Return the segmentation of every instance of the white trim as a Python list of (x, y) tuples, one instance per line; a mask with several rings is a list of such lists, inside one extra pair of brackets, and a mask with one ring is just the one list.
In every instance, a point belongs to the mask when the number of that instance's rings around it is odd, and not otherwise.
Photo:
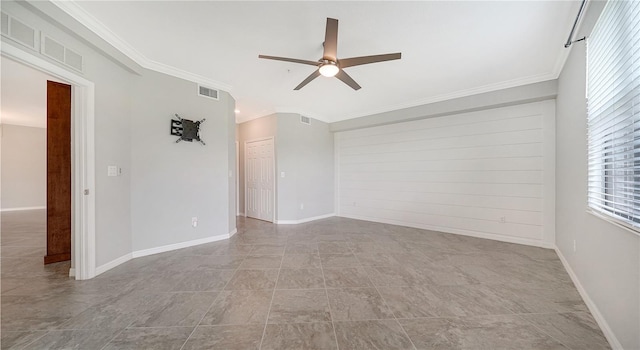
[(640, 231), (638, 231), (640, 227), (631, 226), (620, 220), (615, 217), (597, 211), (590, 207), (588, 207), (586, 211), (587, 213), (616, 226), (636, 236), (640, 236)]
[(69, 270), (69, 277), (75, 277), (75, 268), (71, 267)]
[(340, 151), (342, 136), (341, 132), (333, 133), (334, 137), (334, 211), (337, 216), (340, 216), (340, 169)]
[(20, 120), (22, 121), (15, 122), (17, 121), (12, 121), (8, 122), (4, 121), (0, 122), (0, 126), (8, 125), (9, 126), (29, 127), (34, 128), (42, 129), (46, 129), (46, 125), (42, 127), (42, 122), (27, 122)]
[(525, 238), (499, 235), (490, 233), (444, 227), (432, 225), (428, 225), (385, 219), (354, 215), (341, 215), (336, 216), (347, 218), (395, 225), (411, 227), (422, 229), (462, 235), (467, 236), (505, 242), (532, 246), (550, 249), (554, 249), (555, 247), (554, 243), (545, 241)]
[(159, 247), (136, 251), (124, 255), (114, 260), (100, 266), (96, 268), (96, 276), (116, 267), (132, 259), (136, 258), (170, 251), (189, 247), (227, 239), (236, 234), (238, 229), (235, 229), (226, 235), (222, 235), (200, 239), (193, 240)]
[(0, 212), (5, 212), (20, 211), (37, 210), (41, 210), (46, 209), (46, 206), (39, 206), (35, 207), (22, 207), (10, 208), (6, 208), (0, 209)]
[(239, 145), (239, 141), (237, 140), (235, 141), (236, 153), (236, 175), (235, 179), (236, 191), (236, 216), (240, 216), (241, 215), (240, 208), (239, 195), (240, 181), (239, 177), (240, 171), (240, 156), (239, 152), (240, 150)]
[(110, 44), (144, 68), (163, 73), (168, 75), (197, 83), (207, 87), (211, 87), (229, 92), (232, 90), (232, 86), (194, 73), (189, 72), (161, 63), (151, 60), (142, 54), (114, 33), (106, 26), (74, 2), (70, 1), (53, 1), (52, 3)]
[(295, 224), (299, 224), (318, 220), (336, 216), (336, 214), (334, 213), (329, 213), (331, 214), (327, 214), (298, 220), (277, 220), (276, 224), (283, 225)]
[(246, 217), (245, 213), (243, 212), (239, 212), (237, 215), (239, 216)]
[(570, 265), (563, 255), (559, 248), (555, 247), (555, 250), (563, 265), (592, 315), (603, 332), (603, 333), (613, 350), (623, 350), (623, 347), (616, 337), (606, 320), (601, 313), (596, 305), (592, 300), (585, 289), (580, 282), (577, 276), (572, 269)]
[(122, 264), (132, 259), (132, 253), (129, 253), (122, 256), (102, 265), (97, 267), (95, 271), (96, 275), (96, 276), (101, 274)]
[(542, 110), (543, 126), (542, 130), (543, 134), (543, 186), (542, 190), (543, 194), (542, 226), (543, 235), (542, 239), (552, 245), (555, 245), (556, 239), (555, 225), (556, 221), (556, 124), (556, 104), (555, 99), (540, 102), (540, 109)]
[[(72, 248), (76, 279), (80, 280), (93, 278), (95, 274), (95, 135), (94, 127), (95, 109), (95, 87), (94, 83), (68, 70), (3, 41), (0, 50), (2, 55), (39, 70), (72, 85), (72, 207)], [(84, 195), (84, 189), (90, 190), (88, 195)]]
[(132, 257), (136, 258), (156, 254), (175, 250), (185, 248), (202, 244), (209, 243), (222, 240), (229, 239), (232, 234), (235, 234), (235, 232), (231, 233), (198, 239), (172, 244), (157, 247), (146, 249), (134, 251), (132, 253)]

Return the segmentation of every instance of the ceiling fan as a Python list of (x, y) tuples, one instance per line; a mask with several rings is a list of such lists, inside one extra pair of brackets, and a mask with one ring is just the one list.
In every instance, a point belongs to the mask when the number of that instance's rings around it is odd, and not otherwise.
[(358, 90), (362, 87), (344, 71), (344, 68), (373, 63), (401, 59), (401, 53), (396, 53), (376, 55), (338, 59), (337, 54), (338, 19), (327, 18), (323, 57), (317, 61), (312, 61), (299, 59), (262, 55), (258, 58), (291, 62), (315, 66), (319, 68), (315, 71), (298, 85), (294, 90), (299, 90), (317, 77), (321, 75), (328, 77), (336, 77), (355, 90)]

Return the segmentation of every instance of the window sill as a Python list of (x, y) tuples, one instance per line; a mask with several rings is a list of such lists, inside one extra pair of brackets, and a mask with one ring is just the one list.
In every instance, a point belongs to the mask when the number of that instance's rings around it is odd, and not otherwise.
[(636, 228), (629, 225), (614, 218), (594, 210), (590, 208), (587, 208), (586, 212), (596, 217), (614, 225), (640, 238), (640, 228)]

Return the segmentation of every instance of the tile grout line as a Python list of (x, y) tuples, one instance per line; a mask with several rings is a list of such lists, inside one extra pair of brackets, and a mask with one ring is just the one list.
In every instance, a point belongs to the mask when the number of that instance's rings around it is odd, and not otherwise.
[(411, 339), (402, 325), (401, 325), (392, 309), (389, 306), (385, 299), (379, 291), (377, 287), (373, 282), (370, 277), (364, 266), (360, 261), (355, 253), (352, 248), (347, 245), (348, 247), (356, 258), (356, 260), (365, 273), (367, 277), (367, 278), (373, 287), (381, 298), (384, 304), (391, 313), (393, 315), (394, 319), (398, 325), (413, 347), (414, 350), (418, 349), (417, 348), (413, 342), (413, 340)]
[(109, 344), (121, 334), (130, 326), (135, 322), (135, 319), (128, 324), (128, 325), (122, 329), (114, 336), (108, 341), (105, 344), (105, 345), (100, 348), (102, 350), (106, 348)]
[(22, 349), (25, 349), (30, 345), (34, 343), (42, 338), (51, 332), (50, 330), (46, 331), (45, 332), (45, 333), (28, 343), (23, 346)]
[(328, 293), (324, 271), (324, 267), (323, 266), (321, 257), (320, 259), (319, 247), (318, 249), (318, 254), (317, 254), (320, 261), (320, 267), (323, 279), (324, 289), (327, 300), (328, 305), (330, 314), (331, 323), (335, 340), (336, 344), (336, 349), (339, 350), (339, 346), (337, 337), (337, 333), (335, 329), (335, 326), (333, 318), (333, 314), (331, 310), (331, 304), (329, 300)]
[(260, 343), (258, 349), (261, 349), (266, 335), (266, 330), (269, 323), (269, 318), (275, 296), (275, 294), (280, 274), (282, 268), (282, 264), (284, 260), (284, 257), (286, 248), (286, 244), (285, 242), (285, 247), (283, 248), (283, 252), (282, 257), (274, 285), (271, 300), (269, 306), (269, 308), (265, 322), (265, 326), (264, 327), (263, 332)]
[(573, 349), (573, 348), (565, 344), (551, 335), (546, 332), (542, 329), (532, 322), (523, 317), (522, 314), (515, 314), (513, 315), (523, 320), (534, 327), (536, 329), (543, 334), (556, 341), (560, 344), (568, 349)]
[[(242, 260), (234, 270), (234, 272), (229, 279), (218, 293), (208, 308), (187, 338), (180, 348), (180, 350), (183, 350), (184, 347), (200, 325), (215, 303), (218, 300), (225, 290), (225, 289), (230, 282), (233, 278), (239, 269), (240, 264), (243, 262), (246, 257), (243, 257)], [(253, 245), (251, 249), (252, 251), (253, 249)]]

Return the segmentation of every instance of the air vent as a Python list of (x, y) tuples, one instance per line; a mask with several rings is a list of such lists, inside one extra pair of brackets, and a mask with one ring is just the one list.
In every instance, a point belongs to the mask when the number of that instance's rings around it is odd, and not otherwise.
[(65, 58), (64, 63), (69, 66), (79, 71), (83, 71), (83, 57), (79, 54), (75, 52), (68, 48), (65, 48)]
[(83, 71), (83, 57), (76, 52), (66, 47), (59, 42), (47, 36), (43, 35), (43, 39), (42, 44), (41, 53), (69, 67), (81, 72)]
[(1, 34), (15, 41), (32, 49), (36, 49), (36, 30), (20, 21), (3, 12), (1, 15), (2, 27)]
[(6, 13), (2, 12), (1, 15), (1, 22), (0, 20), (1, 26), (1, 31), (2, 35), (8, 36), (9, 34), (9, 17)]
[(198, 94), (201, 96), (217, 100), (219, 99), (219, 91), (215, 89), (210, 88), (198, 85)]
[(310, 125), (311, 123), (311, 118), (304, 116), (301, 115), (300, 118), (300, 122), (304, 124)]

